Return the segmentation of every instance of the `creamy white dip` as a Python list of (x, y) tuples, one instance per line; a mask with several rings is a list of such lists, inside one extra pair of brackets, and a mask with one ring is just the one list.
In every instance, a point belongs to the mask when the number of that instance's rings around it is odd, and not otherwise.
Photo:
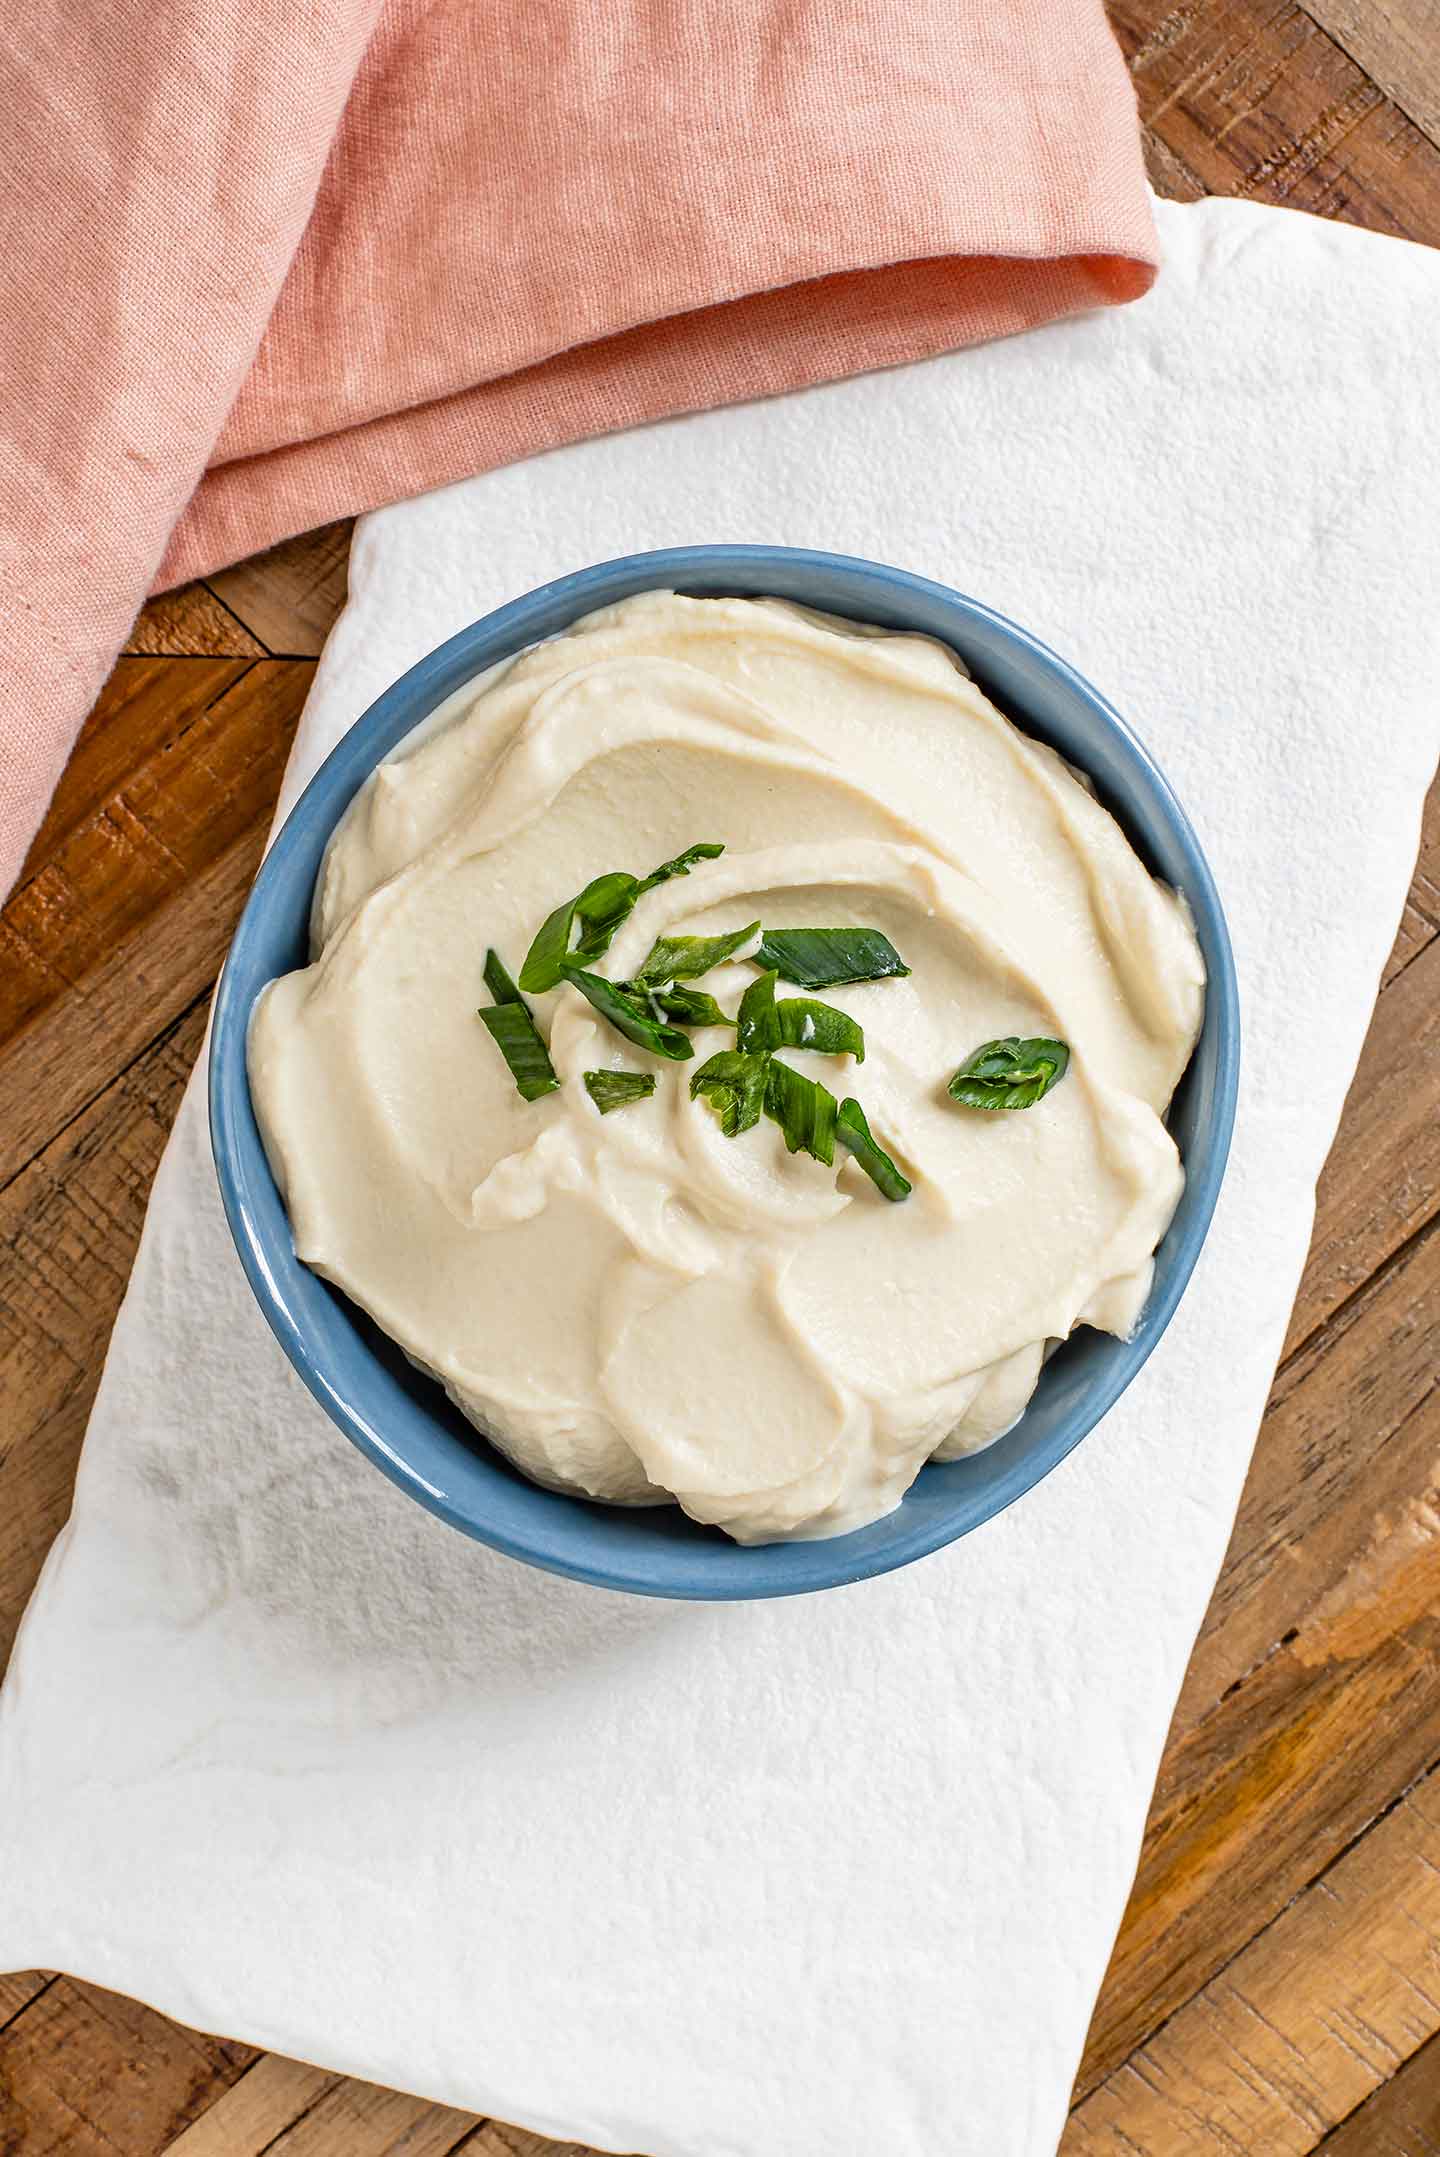
[[(1184, 902), (1148, 875), (1118, 827), (1061, 759), (1011, 726), (939, 644), (844, 625), (771, 601), (693, 600), (657, 591), (599, 613), (475, 683), (368, 783), (332, 841), (313, 914), (315, 963), (270, 985), (256, 1010), (248, 1047), (253, 1099), (302, 1258), (360, 1304), (524, 1472), (545, 1485), (633, 1505), (670, 1500), (743, 1542), (844, 1533), (895, 1508), (922, 1464), (981, 1448), (1017, 1421), (1050, 1344), (1084, 1322), (1123, 1336), (1136, 1321), (1184, 1176), (1162, 1117), (1202, 1021), (1205, 970)], [(698, 840), (724, 841), (726, 853), (643, 896), (596, 970), (627, 979), (661, 934), (857, 923), (885, 931), (911, 968), (909, 977), (815, 991), (864, 1026), (866, 1061), (786, 1054), (838, 1095), (854, 1094), (915, 1190), (892, 1204), (838, 1148), (834, 1168), (788, 1152), (770, 1120), (731, 1140), (687, 1080), (734, 1032), (696, 1029), (693, 1063), (666, 1062), (624, 1041), (570, 985), (530, 1000), (562, 1085), (527, 1104), (476, 1014), (487, 945), (517, 974), (540, 921), (604, 870), (646, 872)], [(1072, 1051), (1067, 1077), (1031, 1109), (987, 1114), (950, 1100), (946, 1081), (979, 1044), (1005, 1035), (1059, 1037)], [(601, 1118), (581, 1073), (607, 1067), (656, 1073), (654, 1097)], [(731, 1013), (756, 968), (741, 961), (697, 981)]]

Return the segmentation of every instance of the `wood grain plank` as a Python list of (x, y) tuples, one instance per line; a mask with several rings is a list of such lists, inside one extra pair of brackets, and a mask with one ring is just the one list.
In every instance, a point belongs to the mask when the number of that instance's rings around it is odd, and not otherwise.
[(106, 1073), (119, 1069), (191, 1002), (212, 987), (260, 856), (264, 831), (257, 829), (243, 836), (148, 922), (135, 947), (123, 947), (85, 982), (85, 993), (48, 1008), (0, 1060), (0, 1187), (93, 1099)]
[(1415, 879), (1410, 896), (1426, 913), (1435, 929), (1440, 933), (1440, 778), (1430, 789), (1423, 811)]
[(51, 1543), (68, 1513), (75, 1467), (109, 1336), (140, 1234), (149, 1187), (204, 1031), (207, 1007), (202, 1000), (185, 1013), (0, 1193), (0, 1394), (7, 1406), (0, 1434), (0, 1670), (7, 1660), (15, 1629)]
[(0, 1973), (0, 2031), (51, 1982), (53, 1973), (41, 1972)]
[[(101, 809), (108, 796), (120, 790), (132, 772), (179, 741), (202, 714), (243, 676), (249, 661), (235, 658), (203, 659), (182, 667), (162, 658), (122, 657), (117, 663), (81, 731), (46, 816), (30, 848), (20, 879), (21, 885), (55, 863), (66, 841)], [(9, 982), (0, 981), (7, 1000), (0, 1004), (0, 1043), (15, 1029), (16, 1014), (8, 998)]]
[(175, 738), (145, 757), (98, 809), (63, 839), (52, 858), (13, 894), (0, 919), (11, 949), (25, 954), (27, 967), (0, 963), (0, 1179), (1, 1185), (215, 979), (259, 858), (293, 730), (313, 671), (308, 662), (258, 661)]
[[(1440, 1700), (1428, 1612), (1424, 1625), (1413, 1624), (1351, 1664), (1319, 1631), (1273, 1656), (1166, 1758), (1136, 1881), (1075, 2086), (1083, 2098), (1197, 1994), (1291, 1898), (1364, 1833), (1386, 1797), (1440, 1761)], [(1432, 1598), (1440, 1572), (1431, 1557), (1424, 1577)]]
[(214, 574), (206, 581), (213, 592), (273, 654), (288, 656), (317, 656), (344, 602), (352, 521), (347, 519), (280, 544), (266, 553)]
[[(415, 2099), (398, 2097), (388, 2112), (375, 2107), (376, 2089), (279, 2056), (265, 2055), (213, 2103), (207, 2113), (166, 2148), (163, 2157), (274, 2157), (279, 2150), (311, 2157), (347, 2157), (360, 2146), (415, 2153), (423, 2149), (453, 2150), (474, 2157), (596, 2157), (578, 2143), (557, 2143), (521, 2129), (459, 2113)], [(398, 2125), (400, 2139), (373, 2143), (368, 2138), (395, 2134)], [(296, 2131), (304, 2123), (311, 2140), (305, 2143)], [(442, 2139), (458, 2130), (459, 2140)]]
[(1433, 243), (1440, 239), (1440, 151), (1368, 78), (1345, 51), (1297, 5), (1247, 5), (1244, 0), (1182, 0), (1161, 14), (1151, 0), (1110, 0), (1110, 16), (1131, 67), (1142, 120), (1207, 192), (1281, 204)]
[(1440, 2038), (1433, 2037), (1317, 2146), (1323, 2157), (1440, 2157)]
[(94, 1382), (87, 1392), (74, 1398), (0, 1462), (0, 1580), (0, 1678), (4, 1672), (24, 1610), (50, 1548), (69, 1516), (75, 1474), (94, 1390)]
[(1382, 985), (1387, 987), (1434, 939), (1437, 927), (1419, 908), (1412, 897), (1407, 899), (1395, 943), (1385, 968)]
[(1431, 788), (1425, 803), (1417, 862), (1394, 949), (1383, 976), (1385, 986), (1440, 935), (1440, 779)]
[(48, 1986), (0, 2034), (0, 2147), (21, 2157), (152, 2157), (248, 2066), (255, 2055), (246, 2047), (196, 2034), (123, 1997), (61, 1977)]
[(1203, 199), (1207, 192), (1203, 183), (1178, 154), (1151, 127), (1142, 127), (1142, 141), (1147, 177), (1156, 193), (1167, 199), (1186, 202)]
[(195, 2121), (167, 2146), (163, 2157), (262, 2157), (281, 2135), (309, 2113), (343, 2078), (297, 2061), (271, 2054), (262, 2056)]
[(554, 2142), (526, 2130), (494, 2121), (486, 2121), (458, 2146), (464, 2157), (600, 2157), (591, 2148), (571, 2142)]
[(1155, 2036), (1078, 2107), (1060, 2144), (1063, 2157), (1214, 2157), (1219, 2150), (1245, 2157), (1307, 2157), (1328, 2130), (1353, 2112), (1440, 2028), (1440, 1775), (1439, 1771), (1407, 1793), (1371, 1831), (1268, 1926)]
[(1088, 2092), (1199, 1988), (1363, 1829), (1377, 1808), (1440, 1760), (1440, 1224), (1357, 1303), (1328, 1352), (1307, 1358), (1266, 1420), (1224, 1571), (1189, 1669), (1160, 1771), (1134, 1887), (1090, 2032), (1077, 2089)]
[(477, 2123), (475, 2116), (360, 2081), (339, 2081), (265, 2148), (265, 2157), (403, 2157), (443, 2157), (461, 2147)]
[(169, 655), (207, 654), (255, 657), (266, 656), (266, 648), (205, 584), (195, 582), (148, 601), (134, 623), (124, 648), (126, 654)]
[(1186, 1727), (1308, 1613), (1364, 1551), (1379, 1514), (1429, 1490), (1429, 1446), (1440, 1406), (1440, 1235), (1439, 1222), (1414, 1241), (1281, 1376), (1264, 1425), (1222, 1574), (1195, 1649), (1177, 1713), (1177, 1727)]
[(1440, 998), (1440, 940), (1437, 936), (1382, 990), (1333, 1150), (1317, 1186), (1315, 1225), (1310, 1252), (1287, 1335), (1286, 1355), (1293, 1355), (1440, 1207)]
[(1440, 0), (1305, 0), (1307, 12), (1405, 115), (1433, 141), (1440, 142)]

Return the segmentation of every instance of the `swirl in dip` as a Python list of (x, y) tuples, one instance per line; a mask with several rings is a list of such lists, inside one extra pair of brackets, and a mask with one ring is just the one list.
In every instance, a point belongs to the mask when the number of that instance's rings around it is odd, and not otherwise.
[[(655, 591), (599, 613), (468, 686), (366, 785), (334, 836), (315, 900), (312, 965), (269, 985), (248, 1041), (252, 1097), (302, 1258), (365, 1309), (518, 1467), (543, 1485), (629, 1505), (671, 1501), (744, 1542), (841, 1534), (893, 1510), (924, 1463), (986, 1446), (1024, 1411), (1047, 1348), (1083, 1322), (1123, 1336), (1137, 1320), (1184, 1175), (1162, 1116), (1197, 1039), (1204, 968), (1184, 901), (1152, 879), (1081, 778), (996, 711), (943, 646), (811, 615), (778, 601), (686, 598)], [(792, 1054), (787, 1062), (862, 1102), (872, 1130), (914, 1185), (905, 1203), (888, 1204), (846, 1151), (829, 1167), (787, 1149), (773, 1120), (730, 1139), (687, 1081), (734, 1030), (696, 1026), (693, 1062), (667, 1062), (621, 1038), (571, 984), (529, 999), (560, 1086), (526, 1102), (477, 1016), (487, 946), (517, 972), (541, 920), (603, 871), (644, 872), (701, 839), (725, 842), (726, 852), (643, 894), (595, 970), (627, 980), (660, 936), (857, 923), (885, 932), (910, 974), (818, 992), (865, 1028), (866, 1061)], [(976, 1045), (1004, 1036), (1059, 1038), (1071, 1051), (1065, 1080), (1024, 1113), (985, 1113), (955, 1103), (946, 1082)], [(604, 1068), (656, 1074), (654, 1096), (602, 1117), (581, 1076)], [(738, 959), (694, 982), (732, 1015), (757, 966)]]

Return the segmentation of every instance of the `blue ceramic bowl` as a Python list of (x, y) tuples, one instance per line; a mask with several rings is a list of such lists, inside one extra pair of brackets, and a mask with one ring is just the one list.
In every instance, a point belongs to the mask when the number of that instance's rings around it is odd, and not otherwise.
[[(300, 798), (264, 861), (242, 916), (216, 996), (210, 1063), (211, 1128), (220, 1189), (242, 1263), (268, 1321), (308, 1388), (342, 1430), (393, 1482), (446, 1521), (515, 1558), (597, 1585), (665, 1597), (721, 1600), (793, 1594), (860, 1580), (929, 1554), (1002, 1511), (1057, 1465), (1114, 1403), (1156, 1346), (1184, 1291), (1212, 1218), (1229, 1148), (1237, 1089), (1239, 1028), (1234, 966), (1222, 907), (1195, 834), (1160, 772), (1105, 698), (1038, 640), (977, 602), (928, 580), (860, 559), (762, 546), (701, 546), (625, 557), (557, 580), (502, 608), (449, 640), (388, 689), (346, 734)], [(1135, 1335), (1123, 1342), (1083, 1327), (1050, 1359), (1021, 1423), (986, 1451), (952, 1464), (925, 1466), (897, 1511), (870, 1526), (839, 1538), (743, 1548), (669, 1507), (633, 1511), (555, 1495), (521, 1478), (347, 1298), (297, 1261), (284, 1207), (268, 1166), (247, 1090), (246, 1025), (258, 994), (272, 978), (306, 963), (309, 904), (327, 839), (358, 787), (415, 726), (469, 678), (602, 606), (655, 587), (699, 595), (774, 595), (865, 622), (928, 634), (951, 646), (1004, 711), (1087, 773), (1151, 870), (1185, 893), (1194, 915), (1210, 979), (1204, 1030), (1168, 1117), (1187, 1166), (1186, 1190), (1157, 1256), (1154, 1286)]]

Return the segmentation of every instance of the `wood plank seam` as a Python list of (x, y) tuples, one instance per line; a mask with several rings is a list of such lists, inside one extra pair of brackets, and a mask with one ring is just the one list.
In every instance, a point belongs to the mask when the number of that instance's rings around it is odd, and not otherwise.
[[(289, 740), (314, 671), (314, 662), (263, 660), (231, 669), (231, 686), (212, 704), (210, 679), (184, 707), (207, 704), (178, 755), (169, 729), (142, 725), (142, 757), (130, 779), (112, 783), (142, 827), (158, 826), (166, 845), (142, 854), (132, 838), (121, 851), (104, 843), (111, 825), (98, 815), (87, 816), (67, 839), (59, 861), (44, 864), (10, 904), (10, 921), (27, 906), (34, 925), (29, 940), (10, 947), (25, 956), (8, 987), (0, 977), (4, 1038), (0, 1054), (0, 1172), (8, 1181), (103, 1085), (104, 1065), (123, 1065), (216, 978), (261, 855)], [(52, 952), (74, 945), (76, 955), (63, 970), (83, 976), (77, 989), (62, 994), (30, 951)]]
[[(1228, 1682), (1211, 1707), (1197, 1719), (1196, 1728), (1244, 1686), (1248, 1684), (1281, 1652), (1292, 1646), (1301, 1636), (1301, 1625), (1294, 1625), (1277, 1638), (1268, 1650), (1256, 1658)], [(1409, 1433), (1412, 1425), (1428, 1413), (1430, 1405), (1440, 1387), (1440, 1373), (1400, 1419), (1384, 1441), (1381, 1450), (1399, 1446)]]
[[(1433, 1775), (1396, 1801), (1325, 1876), (1254, 1934), (1230, 1969), (1169, 2020), (1180, 2026), (1146, 2045), (1144, 2056), (1122, 2064), (1073, 2113), (1062, 2147), (1067, 2157), (1107, 2157), (1116, 2145), (1117, 2111), (1134, 2130), (1142, 2157), (1200, 2157), (1221, 2148), (1243, 2157), (1300, 2157), (1317, 2146), (1304, 2106), (1321, 2105), (1320, 2135), (1397, 2078), (1434, 2037), (1440, 2008), (1398, 1968), (1386, 1949), (1391, 1911), (1420, 1938), (1417, 1956), (1428, 1972), (1440, 1971), (1440, 1870), (1429, 1853), (1440, 1835), (1439, 1788)], [(1376, 2157), (1373, 2150), (1351, 2138), (1348, 2157)], [(1266, 2035), (1255, 2047), (1243, 2033), (1253, 2023)], [(1125, 2092), (1132, 2083), (1146, 2094), (1131, 2104)], [(1429, 2002), (1421, 2015), (1408, 2003), (1412, 1997)], [(1404, 2143), (1395, 2157), (1421, 2157)]]
[(1410, 902), (1416, 912), (1420, 914), (1433, 933), (1440, 933), (1440, 920), (1421, 898), (1416, 897), (1412, 891), (1410, 898)]
[(289, 2062), (281, 2055), (263, 2052), (248, 2070), (224, 2091), (207, 2111), (167, 2147), (163, 2157), (200, 2157), (201, 2151), (217, 2157), (231, 2138), (233, 2119), (229, 2116), (252, 2095), (246, 2084), (260, 2084), (273, 2075), (277, 2066), (290, 2068), (302, 2074), (309, 2088), (309, 2074), (315, 2075), (314, 2085), (298, 2104), (286, 2105), (284, 2121), (251, 2147), (248, 2138), (243, 2157), (266, 2157), (296, 2128), (304, 2123), (345, 2078), (329, 2070), (313, 2069), (307, 2075), (301, 2063)]
[[(1111, 19), (1132, 67), (1142, 121), (1217, 195), (1261, 197), (1414, 239), (1440, 240), (1440, 153), (1434, 141), (1378, 90), (1372, 76), (1298, 5), (1265, 0), (1191, 0), (1164, 13), (1156, 0), (1110, 0)], [(1163, 177), (1163, 163), (1152, 158), (1152, 176)], [(1357, 113), (1356, 94), (1370, 109)]]
[[(1326, 1885), (1329, 1875), (1440, 1769), (1440, 1749), (1434, 1756), (1349, 1836), (1261, 1927), (1207, 1973), (1204, 1981), (1175, 2003), (1152, 2026), (1137, 2037), (1131, 2053), (1122, 2064), (1125, 2071), (1133, 2072), (1159, 2095), (1159, 2086), (1142, 2074), (1138, 2055), (1163, 2035), (1176, 2018), (1203, 1999), (1204, 1995), (1296, 1908), (1306, 1894), (1329, 1892)], [(1072, 2115), (1109, 2077), (1078, 2093), (1071, 2106)], [(1217, 2134), (1217, 2121), (1197, 2119), (1196, 2124), (1211, 2135)], [(1134, 2145), (1138, 2157), (1161, 2157), (1161, 2153)], [(1233, 2146), (1236, 2157), (1262, 2157), (1260, 2153)], [(1408, 1972), (1398, 1972), (1407, 1983), (1412, 1981)], [(1440, 2004), (1430, 2003), (1436, 2007), (1436, 2019), (1440, 2022)], [(1254, 2013), (1253, 2003), (1243, 2003)]]
[(1415, 947), (1404, 958), (1391, 975), (1387, 986), (1401, 978), (1408, 970), (1430, 947), (1436, 936), (1440, 936), (1440, 924), (1431, 919), (1422, 906), (1412, 898), (1409, 903), (1413, 911), (1420, 916), (1430, 933), (1425, 941), (1416, 943)]
[(277, 657), (316, 657), (344, 602), (352, 519), (344, 519), (273, 547), (268, 552), (214, 572), (205, 580), (207, 590), (214, 590), (245, 630)]
[(311, 2117), (323, 2100), (338, 2085), (339, 2077), (329, 2082), (297, 2110), (291, 2119), (262, 2145), (255, 2157), (267, 2157), (292, 2131)]
[[(235, 661), (238, 670), (216, 686), (213, 694), (190, 714), (167, 745), (167, 753), (173, 753), (219, 704), (248, 678), (257, 666), (268, 662), (252, 657)], [(50, 857), (32, 865), (33, 859), (27, 862), (20, 881), (6, 898), (3, 917), (7, 927), (25, 952), (37, 963), (48, 965), (43, 955), (15, 924), (16, 901), (51, 865)], [(55, 835), (54, 850), (58, 852), (64, 841), (93, 820), (113, 819), (113, 807), (123, 796), (123, 788), (119, 788), (97, 803), (68, 830)], [(211, 655), (166, 655), (164, 663), (168, 667), (176, 658), (191, 657), (203, 659), (206, 664), (216, 664)]]
[[(1303, 12), (1322, 34), (1330, 38), (1417, 130), (1440, 148), (1440, 128), (1432, 117), (1440, 98), (1440, 81), (1431, 86), (1407, 79), (1406, 70), (1391, 58), (1382, 75), (1363, 49), (1371, 40), (1356, 34), (1356, 25), (1346, 26), (1341, 8), (1332, 0), (1298, 0)], [(1385, 28), (1388, 10), (1377, 6), (1366, 11), (1372, 27)]]
[(0, 2021), (0, 2034), (4, 2033), (42, 1997), (56, 1981), (56, 1973), (51, 1973), (31, 1996), (14, 2007)]
[(1293, 1345), (1277, 1365), (1270, 1398), (1271, 1402), (1288, 1390), (1284, 1383), (1301, 1360), (1319, 1360), (1356, 1318), (1358, 1306), (1376, 1295), (1395, 1272), (1412, 1261), (1429, 1238), (1440, 1229), (1440, 1188), (1432, 1194), (1433, 1206), (1421, 1221), (1393, 1247), (1365, 1280), (1357, 1284), (1312, 1330)]
[[(1440, 1672), (1427, 1627), (1440, 1600), (1440, 1422), (1436, 1413), (1440, 1305), (1427, 1303), (1440, 1279), (1440, 1236), (1420, 1266), (1410, 1265), (1373, 1299), (1335, 1355), (1313, 1359), (1271, 1428), (1284, 1466), (1279, 1482), (1259, 1451), (1234, 1540), (1170, 1730), (1136, 1880), (1076, 2085), (1082, 2097), (1122, 2063), (1139, 2033), (1154, 2027), (1375, 1818), (1374, 1793), (1406, 1788), (1431, 1765), (1440, 1746)], [(1294, 1511), (1289, 1479), (1310, 1445), (1351, 1457), (1352, 1468), (1326, 1491), (1317, 1521)], [(1373, 1390), (1399, 1325), (1411, 1334), (1389, 1413)], [(1354, 1367), (1338, 1400), (1330, 1377), (1348, 1355)]]
[[(1389, 2081), (1363, 2099), (1328, 2131), (1313, 2157), (1402, 2157), (1440, 2157), (1440, 2085), (1432, 2092), (1430, 2078), (1440, 2076), (1440, 2037), (1430, 2038)], [(1406, 2139), (1388, 2139), (1392, 2127)]]
[(179, 1012), (97, 1085), (95, 1093), (82, 1103), (10, 1174), (0, 1177), (0, 1197), (41, 1158), (40, 1157), (95, 1106), (101, 1095), (123, 1082), (127, 1075), (147, 1056), (160, 1049), (213, 994), (215, 984), (213, 980)]
[(270, 657), (278, 656), (266, 642), (259, 632), (244, 621), (236, 611), (208, 579), (200, 579), (201, 587), (211, 596), (229, 618), (242, 630), (260, 644), (266, 655)]

